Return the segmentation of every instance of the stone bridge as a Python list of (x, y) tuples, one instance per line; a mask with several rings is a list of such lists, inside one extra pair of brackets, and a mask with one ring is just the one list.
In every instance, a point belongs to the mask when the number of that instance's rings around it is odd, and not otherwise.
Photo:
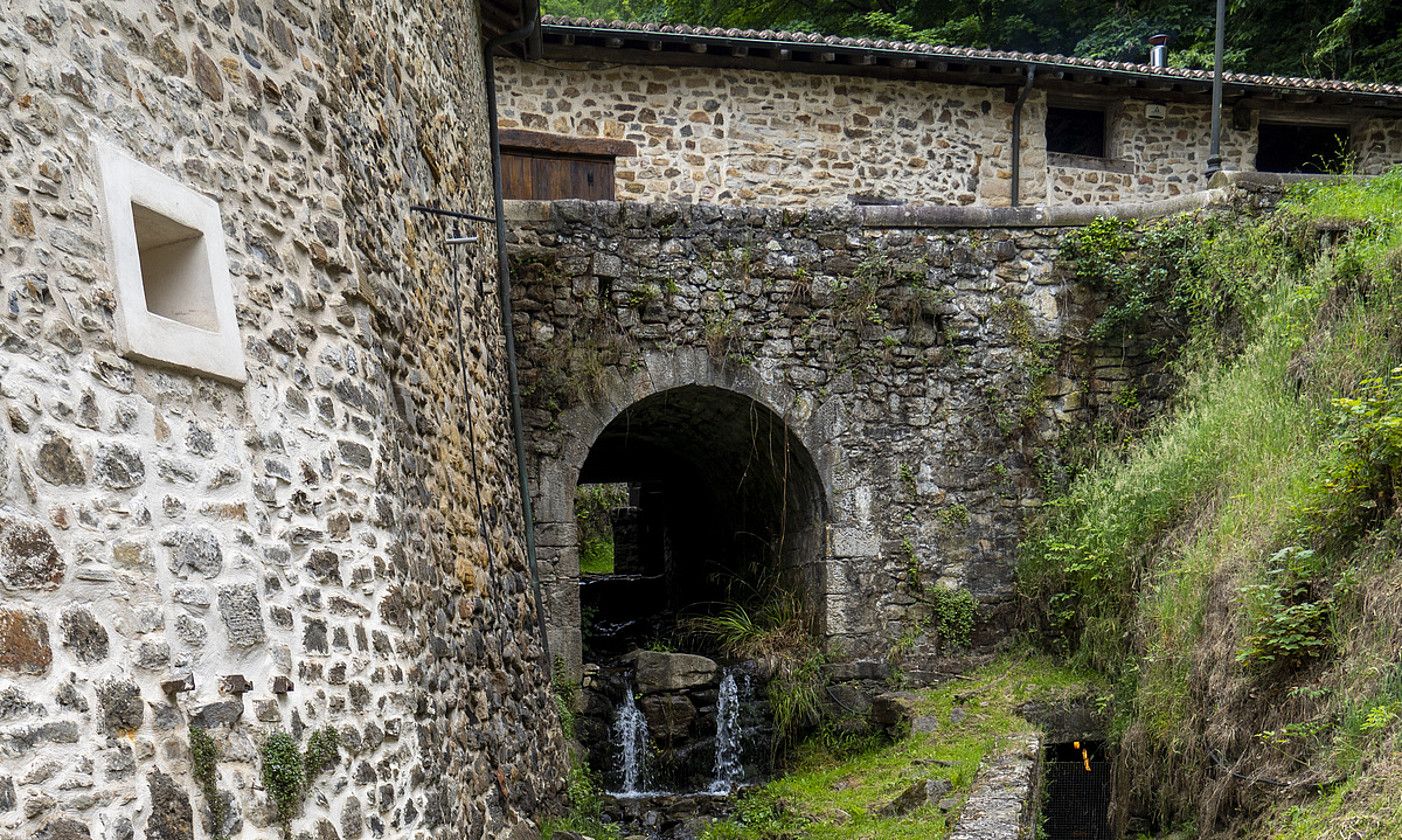
[[(735, 534), (752, 535), (796, 584), (835, 660), (894, 662), (912, 672), (937, 667), (943, 651), (916, 592), (930, 586), (967, 590), (978, 601), (975, 646), (991, 646), (1014, 621), (1015, 546), (1056, 465), (1055, 443), (1067, 428), (1090, 420), (1127, 387), (1152, 387), (1153, 368), (1131, 348), (1090, 348), (1076, 340), (1096, 304), (1055, 262), (1065, 232), (1092, 217), (1084, 211), (865, 208), (801, 213), (698, 205), (521, 202), (510, 208), (517, 325), (540, 558), (553, 650), (577, 674), (581, 660), (579, 551), (574, 512), (575, 487), (582, 482), (653, 480), (669, 495), (670, 603), (720, 595), (715, 578), (733, 583), (759, 566)], [(1155, 215), (1224, 200), (1221, 190), (1177, 202), (1119, 208), (1120, 214)]]

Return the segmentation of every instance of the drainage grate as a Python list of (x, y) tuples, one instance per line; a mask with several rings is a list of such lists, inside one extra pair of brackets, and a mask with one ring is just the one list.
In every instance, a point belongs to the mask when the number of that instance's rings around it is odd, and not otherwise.
[(1110, 763), (1103, 758), (1098, 745), (1086, 742), (1077, 746), (1070, 743), (1048, 745), (1045, 759), (1045, 794), (1043, 802), (1043, 829), (1046, 840), (1112, 840), (1108, 817), (1110, 790)]

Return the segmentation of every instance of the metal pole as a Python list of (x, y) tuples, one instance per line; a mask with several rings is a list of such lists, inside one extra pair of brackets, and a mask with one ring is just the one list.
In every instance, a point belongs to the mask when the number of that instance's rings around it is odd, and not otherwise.
[(528, 476), (511, 298), (511, 286), (504, 207), (504, 196), (498, 118), (494, 58), (495, 50), (501, 46), (526, 40), (539, 24), (538, 8), (522, 28), (489, 41), (484, 45), (484, 70), (488, 127), (493, 175), (494, 218), (498, 255), (498, 293), (500, 298), (501, 324), (506, 351), (509, 402), (517, 465), (517, 476), (525, 530), (527, 560), (533, 596), (536, 602), (537, 618), (546, 675), (554, 679), (554, 664), (550, 653), (546, 615), (538, 566), (534, 514)]
[(1206, 174), (1209, 179), (1222, 169), (1221, 146), (1221, 117), (1223, 93), (1223, 69), (1225, 37), (1226, 0), (1217, 0), (1216, 11), (1216, 23), (1214, 57), (1214, 72), (1212, 94), (1210, 153), (1207, 162)]
[(1014, 104), (1012, 123), (1012, 139), (1011, 186), (1010, 203), (1012, 207), (1020, 207), (1021, 192), (1020, 187), (1021, 173), (1022, 111), (1026, 100), (1031, 91), (1035, 79), (1036, 71), (1036, 65), (1028, 65), (1024, 84)]

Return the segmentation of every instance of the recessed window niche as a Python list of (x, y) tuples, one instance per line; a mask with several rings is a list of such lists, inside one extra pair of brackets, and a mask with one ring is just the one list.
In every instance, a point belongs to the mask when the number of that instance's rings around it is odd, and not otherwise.
[(117, 339), (126, 356), (239, 384), (247, 380), (225, 250), (218, 203), (107, 144), (99, 144), (96, 149), (110, 265), (116, 286)]

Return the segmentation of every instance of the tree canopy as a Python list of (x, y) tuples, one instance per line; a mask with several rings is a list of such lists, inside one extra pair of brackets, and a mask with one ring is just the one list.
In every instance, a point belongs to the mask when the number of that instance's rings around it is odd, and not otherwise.
[[(1145, 61), (1149, 35), (1170, 34), (1170, 63), (1176, 67), (1211, 67), (1215, 0), (849, 0), (544, 0), (545, 13), (565, 16), (763, 29), (778, 29), (885, 38), (935, 44), (1052, 53), (1117, 60)], [(1402, 3), (1382, 0), (1229, 0), (1226, 63), (1228, 70), (1275, 75), (1301, 75), (1378, 82), (1402, 82)]]

